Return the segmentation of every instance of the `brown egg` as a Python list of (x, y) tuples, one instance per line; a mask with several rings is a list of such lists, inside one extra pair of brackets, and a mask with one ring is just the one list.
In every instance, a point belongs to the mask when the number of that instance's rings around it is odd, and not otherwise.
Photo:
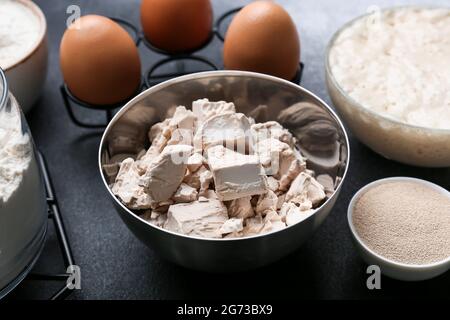
[(197, 48), (207, 41), (211, 33), (213, 16), (211, 4), (209, 0), (143, 0), (141, 7), (141, 21), (146, 39), (153, 45), (158, 48), (170, 52), (185, 52)]
[(270, 1), (256, 1), (244, 7), (233, 19), (226, 34), (224, 45), (224, 64), (226, 69), (230, 69), (251, 71), (269, 74), (290, 80), (294, 78), (299, 67), (300, 55), (300, 45), (298, 33), (295, 25), (288, 13), (280, 6)]
[(88, 15), (82, 17), (66, 30), (62, 39), (60, 49), (60, 62), (64, 80), (73, 95), (85, 102), (98, 105), (105, 105), (118, 103), (128, 98), (136, 92), (141, 82), (141, 65), (138, 51), (131, 36), (117, 23), (106, 17), (95, 15)]

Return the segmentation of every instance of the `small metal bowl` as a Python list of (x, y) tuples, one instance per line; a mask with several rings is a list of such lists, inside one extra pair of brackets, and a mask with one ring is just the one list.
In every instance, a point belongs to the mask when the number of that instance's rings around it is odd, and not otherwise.
[[(349, 144), (347, 135), (343, 126), (337, 115), (320, 99), (310, 92), (295, 84), (275, 77), (256, 73), (240, 71), (213, 71), (187, 75), (164, 82), (145, 91), (133, 99), (120, 110), (112, 120), (103, 135), (99, 150), (99, 168), (102, 179), (119, 214), (130, 230), (142, 241), (162, 256), (180, 265), (194, 269), (211, 272), (225, 272), (247, 270), (271, 263), (291, 253), (309, 238), (317, 227), (323, 222), (335, 204), (346, 174), (349, 162)], [(253, 116), (257, 122), (276, 120), (283, 124), (297, 139), (299, 148), (308, 159), (308, 167), (318, 174), (329, 174), (335, 182), (335, 190), (313, 215), (299, 223), (274, 232), (250, 237), (233, 239), (213, 239), (188, 236), (168, 231), (151, 224), (129, 209), (118, 200), (110, 190), (108, 178), (103, 171), (103, 165), (111, 163), (113, 157), (119, 154), (136, 154), (141, 150), (149, 146), (147, 135), (149, 129), (153, 124), (171, 116), (175, 106), (182, 105), (190, 108), (193, 101), (200, 98), (207, 98), (213, 101), (223, 100), (235, 103), (238, 112)]]

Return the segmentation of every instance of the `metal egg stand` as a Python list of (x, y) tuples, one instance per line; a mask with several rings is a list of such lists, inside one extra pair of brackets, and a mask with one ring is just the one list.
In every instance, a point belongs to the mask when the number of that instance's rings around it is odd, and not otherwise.
[[(221, 32), (221, 28), (226, 20), (242, 9), (242, 6), (228, 11), (223, 14), (217, 19), (207, 40), (200, 46), (190, 51), (179, 53), (170, 53), (154, 46), (148, 41), (141, 30), (132, 23), (122, 18), (111, 17), (111, 19), (119, 24), (129, 31), (137, 47), (143, 44), (150, 50), (161, 55), (165, 56), (151, 66), (145, 73), (138, 91), (124, 101), (110, 105), (94, 105), (80, 100), (73, 95), (65, 83), (61, 85), (60, 90), (67, 112), (72, 122), (79, 127), (93, 129), (104, 129), (107, 125), (114, 115), (114, 111), (122, 106), (129, 100), (137, 94), (146, 89), (167, 79), (205, 70), (200, 70), (187, 72), (179, 70), (171, 73), (157, 74), (156, 71), (162, 67), (172, 62), (197, 61), (212, 71), (221, 69), (216, 64), (207, 58), (196, 54), (196, 52), (208, 46), (216, 36), (222, 43), (224, 40), (223, 32)], [(92, 111), (98, 111), (105, 112), (106, 116), (106, 123), (87, 123), (77, 117), (73, 108), (73, 104), (86, 108)], [(304, 65), (300, 61), (298, 71), (292, 82), (299, 84), (301, 81)]]
[(38, 162), (40, 166), (45, 185), (48, 208), (48, 219), (53, 222), (65, 268), (62, 273), (57, 274), (53, 273), (30, 273), (26, 279), (41, 281), (58, 281), (63, 282), (62, 287), (55, 292), (50, 298), (50, 300), (59, 300), (67, 298), (73, 291), (73, 290), (69, 288), (67, 284), (71, 274), (66, 273), (66, 271), (69, 267), (76, 265), (66, 231), (61, 213), (60, 213), (58, 201), (55, 194), (52, 181), (48, 170), (46, 160), (40, 152), (38, 154)]

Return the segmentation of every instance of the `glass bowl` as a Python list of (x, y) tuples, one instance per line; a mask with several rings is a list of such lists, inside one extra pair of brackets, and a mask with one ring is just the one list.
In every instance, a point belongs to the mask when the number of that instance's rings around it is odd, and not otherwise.
[(330, 62), (330, 52), (336, 40), (342, 32), (359, 20), (366, 18), (369, 14), (365, 14), (347, 23), (334, 34), (327, 47), (325, 60), (326, 83), (330, 97), (338, 113), (343, 119), (346, 125), (362, 143), (386, 158), (406, 164), (425, 167), (450, 167), (450, 130), (429, 128), (411, 125), (370, 110), (347, 94), (337, 81), (333, 74)]
[(0, 298), (8, 293), (21, 282), (37, 260), (43, 247), (47, 228), (47, 210), (46, 197), (43, 180), (36, 159), (35, 149), (28, 126), (16, 99), (9, 92), (4, 72), (0, 68)]

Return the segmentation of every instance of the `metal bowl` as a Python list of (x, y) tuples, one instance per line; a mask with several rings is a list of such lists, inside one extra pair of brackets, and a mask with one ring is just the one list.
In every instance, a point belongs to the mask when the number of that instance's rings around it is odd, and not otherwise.
[[(271, 76), (255, 73), (239, 71), (213, 71), (187, 75), (164, 82), (145, 91), (133, 99), (120, 110), (109, 124), (102, 138), (99, 151), (99, 169), (105, 186), (119, 214), (130, 230), (143, 242), (165, 258), (185, 267), (210, 272), (223, 272), (247, 270), (269, 264), (291, 253), (313, 234), (314, 230), (323, 222), (335, 204), (346, 174), (349, 162), (349, 144), (346, 132), (338, 116), (318, 97), (301, 87), (290, 82)], [(298, 147), (308, 159), (308, 168), (315, 170), (316, 174), (327, 174), (334, 178), (336, 190), (318, 210), (306, 220), (278, 231), (250, 237), (233, 239), (211, 239), (182, 235), (152, 225), (124, 206), (111, 192), (108, 179), (102, 169), (104, 164), (109, 164), (113, 156), (120, 154), (136, 154), (143, 148), (149, 148), (147, 132), (154, 123), (159, 122), (172, 115), (174, 107), (180, 105), (190, 108), (192, 101), (201, 98), (207, 98), (214, 101), (223, 100), (235, 103), (238, 112), (253, 116), (257, 122), (272, 120), (278, 121), (291, 131), (298, 141)]]

